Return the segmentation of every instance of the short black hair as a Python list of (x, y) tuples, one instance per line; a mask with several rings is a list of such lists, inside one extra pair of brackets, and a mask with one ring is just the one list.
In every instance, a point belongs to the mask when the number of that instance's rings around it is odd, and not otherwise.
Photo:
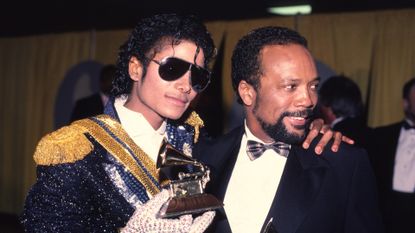
[(129, 76), (128, 69), (130, 59), (134, 56), (143, 64), (143, 76), (145, 75), (150, 58), (148, 56), (154, 56), (162, 42), (167, 40), (171, 40), (172, 45), (176, 45), (185, 40), (193, 42), (197, 47), (202, 49), (205, 57), (204, 66), (206, 67), (215, 54), (215, 49), (213, 40), (205, 25), (196, 17), (192, 15), (166, 14), (159, 14), (140, 20), (135, 27), (124, 44), (120, 46), (117, 62), (117, 67), (116, 76), (113, 82), (112, 95), (116, 97), (121, 95), (130, 93), (133, 83)]
[(361, 92), (359, 87), (354, 81), (347, 77), (343, 75), (329, 77), (322, 85), (319, 90), (319, 100), (322, 105), (331, 108), (336, 117), (356, 117), (360, 116), (363, 112), (363, 105)]
[(403, 87), (402, 94), (403, 99), (404, 99), (408, 100), (409, 98), (409, 94), (411, 89), (415, 84), (415, 77), (411, 79), (406, 82)]
[(261, 75), (261, 65), (260, 52), (265, 46), (272, 45), (280, 45), (297, 44), (307, 48), (307, 40), (297, 32), (289, 28), (272, 26), (269, 26), (256, 29), (250, 32), (239, 40), (233, 52), (232, 59), (232, 70), (231, 72), (233, 89), (234, 89), (238, 97), (238, 102), (242, 103), (241, 99), (237, 90), (239, 83), (243, 80), (252, 85), (257, 90), (260, 84), (259, 79)]

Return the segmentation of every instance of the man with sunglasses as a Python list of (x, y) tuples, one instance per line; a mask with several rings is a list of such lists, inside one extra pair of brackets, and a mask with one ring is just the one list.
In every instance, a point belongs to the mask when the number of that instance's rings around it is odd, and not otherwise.
[[(173, 14), (163, 14), (146, 18), (140, 21), (120, 49), (117, 64), (116, 76), (113, 82), (112, 97), (104, 109), (105, 114), (77, 121), (42, 138), (36, 149), (34, 157), (37, 164), (38, 177), (26, 199), (22, 221), (27, 232), (116, 232), (120, 230), (124, 232), (203, 232), (213, 219), (215, 212), (209, 211), (197, 216), (185, 215), (178, 218), (161, 219), (156, 217), (161, 206), (169, 196), (159, 182), (159, 172), (156, 165), (160, 145), (165, 137), (176, 149), (191, 157), (193, 145), (198, 140), (203, 122), (196, 113), (187, 111), (190, 104), (197, 94), (206, 88), (210, 81), (210, 73), (206, 68), (215, 53), (214, 45), (209, 33), (201, 22), (193, 16), (181, 16)], [(323, 147), (331, 137), (335, 135), (336, 147), (340, 142), (342, 136), (324, 128), (327, 136), (321, 142)], [(309, 142), (322, 128), (322, 121), (317, 121)]]

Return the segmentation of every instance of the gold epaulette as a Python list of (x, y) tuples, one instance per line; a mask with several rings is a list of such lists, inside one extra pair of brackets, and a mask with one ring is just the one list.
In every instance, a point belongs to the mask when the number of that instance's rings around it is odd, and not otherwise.
[(185, 122), (186, 123), (194, 127), (195, 133), (194, 138), (194, 142), (195, 144), (198, 140), (200, 132), (200, 128), (204, 127), (204, 123), (203, 121), (198, 114), (194, 111), (193, 110)]
[(65, 163), (73, 163), (84, 158), (88, 154), (93, 150), (93, 146), (91, 142), (87, 139), (85, 135), (86, 129), (79, 125), (75, 122), (68, 126), (63, 127), (43, 137), (38, 144), (36, 150), (34, 154), (34, 159), (37, 165), (51, 165)]

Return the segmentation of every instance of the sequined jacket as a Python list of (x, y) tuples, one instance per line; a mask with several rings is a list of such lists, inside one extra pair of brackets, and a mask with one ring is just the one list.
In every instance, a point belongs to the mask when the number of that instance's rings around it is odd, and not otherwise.
[[(147, 193), (154, 194), (160, 192), (160, 185), (158, 181), (158, 173), (154, 163), (132, 140), (122, 128), (113, 104), (115, 100), (111, 100), (104, 109), (106, 114), (77, 121), (43, 137), (40, 141), (35, 151), (34, 158), (37, 165), (37, 180), (27, 195), (23, 212), (21, 218), (22, 224), (27, 232), (117, 232), (120, 228), (124, 227), (135, 210), (134, 206), (146, 202), (149, 198)], [(168, 121), (167, 130), (168, 141), (186, 154), (191, 153), (191, 149), (198, 136), (198, 129), (204, 125), (196, 113), (192, 112), (186, 120)]]

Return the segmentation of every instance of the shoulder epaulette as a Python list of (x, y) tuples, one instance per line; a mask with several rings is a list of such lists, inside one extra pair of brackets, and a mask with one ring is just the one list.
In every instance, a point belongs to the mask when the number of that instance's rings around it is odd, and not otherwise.
[(194, 138), (194, 142), (195, 144), (198, 140), (200, 132), (200, 128), (204, 127), (204, 123), (203, 121), (198, 114), (194, 111), (193, 110), (185, 122), (186, 123), (194, 127), (195, 133)]
[(65, 163), (73, 163), (84, 158), (88, 154), (93, 150), (93, 145), (87, 138), (84, 134), (87, 130), (75, 122), (68, 126), (65, 126), (43, 137), (38, 144), (36, 148), (34, 155), (34, 159), (37, 165), (51, 165)]

